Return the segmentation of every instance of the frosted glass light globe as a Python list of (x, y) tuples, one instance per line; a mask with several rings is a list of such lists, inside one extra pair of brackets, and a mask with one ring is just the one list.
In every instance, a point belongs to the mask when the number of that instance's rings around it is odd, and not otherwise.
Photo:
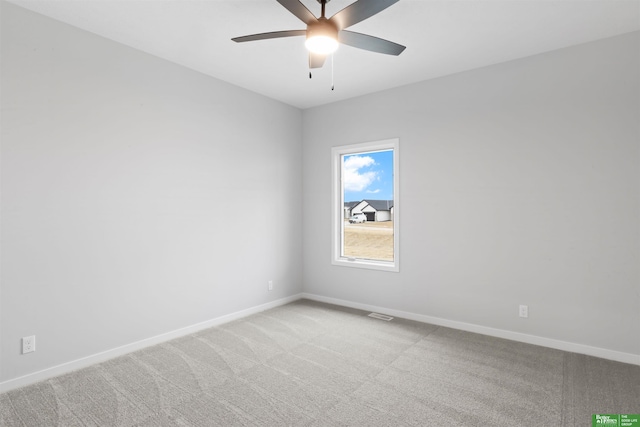
[(335, 39), (328, 36), (318, 35), (307, 38), (305, 45), (308, 50), (313, 53), (325, 55), (335, 52), (340, 44)]

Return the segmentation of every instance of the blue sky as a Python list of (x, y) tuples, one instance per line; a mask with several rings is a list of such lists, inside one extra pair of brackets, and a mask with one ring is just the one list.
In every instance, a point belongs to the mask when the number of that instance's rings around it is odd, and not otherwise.
[(344, 186), (344, 202), (359, 201), (364, 199), (383, 200), (393, 200), (393, 150), (376, 152), (362, 153), (343, 156)]

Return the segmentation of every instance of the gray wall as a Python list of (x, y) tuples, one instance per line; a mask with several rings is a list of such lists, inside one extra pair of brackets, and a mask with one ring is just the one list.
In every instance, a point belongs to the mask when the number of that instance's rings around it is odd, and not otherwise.
[[(0, 382), (302, 292), (301, 265), (301, 111), (11, 5), (1, 1), (2, 15), (2, 136), (2, 259), (0, 307)], [(37, 335), (37, 352), (20, 356), (20, 337)], [(267, 280), (274, 280), (275, 290), (267, 292)]]
[[(640, 53), (639, 32), (424, 82), (304, 111), (303, 184), (304, 218), (314, 218), (303, 225), (304, 284), (306, 293), (331, 298), (633, 354), (640, 354), (640, 252), (639, 97)], [(331, 146), (400, 137), (400, 195), (401, 199), (400, 274), (332, 266), (330, 256)], [(518, 318), (518, 304), (529, 304), (529, 319)], [(324, 215), (318, 215), (317, 206), (325, 206)]]

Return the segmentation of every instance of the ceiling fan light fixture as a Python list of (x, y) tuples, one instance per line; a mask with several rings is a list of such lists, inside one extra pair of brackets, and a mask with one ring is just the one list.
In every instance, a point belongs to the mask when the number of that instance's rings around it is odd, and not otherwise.
[(311, 37), (306, 39), (305, 45), (308, 50), (313, 53), (325, 55), (335, 52), (340, 44), (335, 39), (328, 36), (320, 36)]
[(305, 46), (310, 52), (318, 54), (325, 55), (335, 52), (339, 45), (338, 40), (338, 29), (324, 17), (318, 19), (317, 23), (308, 25), (307, 29)]

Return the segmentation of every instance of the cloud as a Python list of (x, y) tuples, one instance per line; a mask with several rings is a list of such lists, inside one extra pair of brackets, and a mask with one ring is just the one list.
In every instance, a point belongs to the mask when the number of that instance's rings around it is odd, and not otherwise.
[(367, 190), (366, 193), (372, 194), (376, 194), (380, 192), (382, 190), (378, 189), (374, 189), (376, 190)]
[(377, 179), (378, 173), (374, 171), (360, 172), (361, 169), (374, 165), (375, 163), (374, 159), (368, 156), (359, 156), (355, 155), (347, 158), (344, 162), (344, 189), (347, 191), (362, 191), (368, 187), (373, 182)]

